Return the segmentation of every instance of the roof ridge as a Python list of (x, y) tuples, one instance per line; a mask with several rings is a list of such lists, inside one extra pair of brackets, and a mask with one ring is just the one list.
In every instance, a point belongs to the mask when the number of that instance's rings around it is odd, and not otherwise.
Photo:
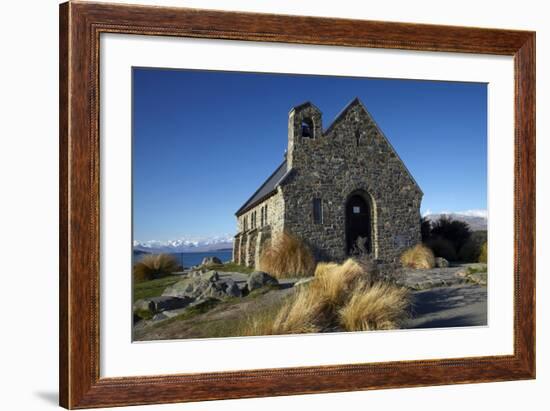
[(362, 102), (360, 101), (359, 97), (356, 96), (356, 97), (346, 104), (336, 116), (329, 126), (323, 131), (323, 134), (330, 132), (332, 128), (336, 125), (336, 123), (340, 121), (343, 116), (353, 105), (358, 104), (366, 110), (366, 109)]
[[(283, 161), (275, 170), (259, 187), (250, 197), (249, 199), (245, 201), (243, 205), (234, 213), (238, 215), (243, 211), (251, 204), (253, 203), (253, 200), (262, 190), (276, 175), (284, 165), (286, 175), (287, 161), (286, 156)], [(277, 179), (277, 184), (282, 178)], [(272, 191), (274, 190), (270, 190), (270, 192)]]

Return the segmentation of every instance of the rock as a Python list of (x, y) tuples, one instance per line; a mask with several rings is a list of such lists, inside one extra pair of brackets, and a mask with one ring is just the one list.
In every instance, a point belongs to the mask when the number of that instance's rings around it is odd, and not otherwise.
[(459, 277), (463, 278), (468, 276), (468, 270), (465, 268), (460, 270), (455, 273), (456, 276)]
[(302, 286), (303, 285), (307, 284), (313, 280), (316, 277), (313, 276), (309, 277), (303, 278), (299, 280), (295, 283), (294, 282), (294, 287)]
[(478, 285), (486, 286), (487, 284), (487, 273), (479, 272), (481, 273), (473, 273), (468, 276), (467, 279), (471, 282)]
[(241, 290), (241, 296), (245, 297), (246, 296), (248, 295), (250, 291), (249, 292), (248, 284), (246, 283), (244, 283), (240, 290)]
[(209, 256), (211, 257), (204, 257), (201, 263), (202, 266), (205, 266), (217, 264), (222, 264), (222, 262), (218, 257), (214, 256)]
[(209, 281), (214, 282), (219, 280), (219, 273), (216, 271), (210, 270), (201, 274), (200, 276), (205, 279)]
[(150, 306), (152, 311), (158, 313), (169, 310), (172, 310), (182, 308), (190, 304), (193, 300), (192, 298), (184, 297), (182, 298), (166, 296), (161, 296), (157, 297), (150, 298)]
[(249, 277), (247, 281), (248, 289), (250, 291), (266, 286), (278, 285), (279, 283), (277, 279), (266, 273), (261, 271), (257, 271), (252, 273)]
[(150, 304), (149, 306), (150, 301), (147, 299), (140, 299), (136, 301), (135, 301), (133, 305), (133, 311), (134, 313), (139, 312), (150, 311)]
[(157, 321), (161, 321), (166, 319), (170, 317), (168, 317), (162, 313), (160, 313), (153, 316), (152, 321), (156, 322)]
[(195, 299), (200, 297), (204, 293), (208, 290), (208, 288), (214, 283), (207, 279), (201, 276), (197, 277), (193, 277), (182, 280), (166, 288), (163, 293), (163, 296), (167, 296), (183, 298), (186, 297)]
[(436, 257), (435, 260), (435, 266), (439, 268), (445, 268), (449, 266), (449, 262), (444, 258), (440, 257)]
[(235, 297), (241, 297), (242, 295), (241, 289), (238, 286), (234, 281), (230, 279), (225, 281), (225, 292), (228, 296)]
[(241, 297), (242, 293), (237, 284), (231, 279), (225, 280), (221, 280), (219, 274), (215, 271), (210, 270), (198, 276), (194, 276), (180, 281), (165, 289), (162, 296), (168, 297), (189, 298), (196, 300), (199, 299), (212, 298), (221, 299), (229, 296), (234, 297)]
[(152, 314), (157, 314), (164, 311), (177, 309), (185, 307), (191, 303), (193, 299), (185, 296), (181, 297), (169, 296), (159, 296), (161, 297), (156, 297), (141, 299), (135, 302), (133, 308), (133, 312), (148, 312)]

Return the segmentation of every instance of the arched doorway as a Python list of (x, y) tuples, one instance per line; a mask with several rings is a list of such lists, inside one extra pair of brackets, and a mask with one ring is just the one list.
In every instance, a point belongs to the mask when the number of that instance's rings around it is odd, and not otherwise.
[(361, 237), (366, 240), (364, 244), (368, 253), (372, 253), (372, 238), (371, 215), (371, 207), (369, 201), (362, 195), (357, 193), (350, 196), (346, 204), (346, 251), (348, 255), (353, 251), (359, 237)]

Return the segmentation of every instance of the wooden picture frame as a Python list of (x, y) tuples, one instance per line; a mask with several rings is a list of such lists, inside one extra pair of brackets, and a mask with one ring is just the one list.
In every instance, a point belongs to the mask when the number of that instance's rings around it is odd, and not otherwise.
[[(535, 32), (413, 24), (198, 10), (193, 9), (69, 2), (60, 5), (60, 340), (60, 404), (67, 409), (285, 395), (527, 379), (535, 378)], [(515, 76), (515, 188), (514, 291), (514, 355), (451, 359), (406, 361), (360, 364), (169, 375), (149, 377), (100, 378), (99, 361), (99, 244), (100, 223), (99, 218), (99, 53), (101, 33), (124, 33), (128, 34), (278, 42), (306, 44), (446, 52), (476, 53), (513, 56)]]

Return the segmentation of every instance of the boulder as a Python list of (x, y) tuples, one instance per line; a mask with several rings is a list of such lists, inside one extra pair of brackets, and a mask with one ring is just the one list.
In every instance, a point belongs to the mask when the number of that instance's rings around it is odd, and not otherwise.
[(248, 284), (246, 283), (243, 284), (240, 289), (241, 293), (241, 296), (244, 297), (248, 295), (249, 293)]
[(240, 288), (238, 286), (233, 280), (229, 279), (224, 282), (225, 286), (225, 292), (228, 296), (235, 297), (242, 297), (242, 292)]
[(155, 322), (164, 320), (168, 318), (170, 318), (165, 315), (166, 314), (160, 313), (153, 316), (152, 321), (154, 321)]
[(265, 272), (257, 271), (252, 273), (249, 277), (247, 281), (248, 290), (250, 291), (267, 286), (274, 286), (279, 284), (278, 280)]
[(242, 293), (237, 284), (232, 279), (221, 280), (219, 274), (215, 271), (210, 270), (200, 275), (187, 278), (177, 282), (163, 291), (163, 296), (167, 297), (190, 298), (196, 300), (210, 298), (222, 299), (229, 296), (234, 297), (241, 297)]
[(439, 268), (445, 268), (449, 266), (449, 262), (444, 258), (440, 257), (436, 257), (435, 260), (435, 266)]
[(204, 257), (201, 263), (201, 265), (205, 266), (217, 264), (222, 264), (222, 262), (218, 257), (214, 256), (210, 256), (208, 257)]
[(219, 278), (219, 273), (216, 271), (211, 270), (204, 272), (199, 276), (202, 278), (207, 280), (211, 282), (214, 282), (219, 281), (220, 277)]
[(214, 283), (206, 279), (201, 276), (184, 279), (166, 288), (163, 293), (163, 296), (183, 298), (186, 297), (195, 299), (199, 297)]
[(182, 298), (166, 296), (161, 296), (157, 297), (149, 298), (151, 311), (158, 313), (169, 310), (183, 308), (190, 304), (193, 300), (192, 298), (184, 297)]
[(191, 303), (194, 299), (184, 296), (180, 297), (172, 296), (162, 296), (158, 297), (147, 298), (138, 300), (134, 303), (133, 308), (134, 312), (150, 312), (151, 314), (155, 314), (160, 313), (164, 311), (177, 309), (185, 307)]

